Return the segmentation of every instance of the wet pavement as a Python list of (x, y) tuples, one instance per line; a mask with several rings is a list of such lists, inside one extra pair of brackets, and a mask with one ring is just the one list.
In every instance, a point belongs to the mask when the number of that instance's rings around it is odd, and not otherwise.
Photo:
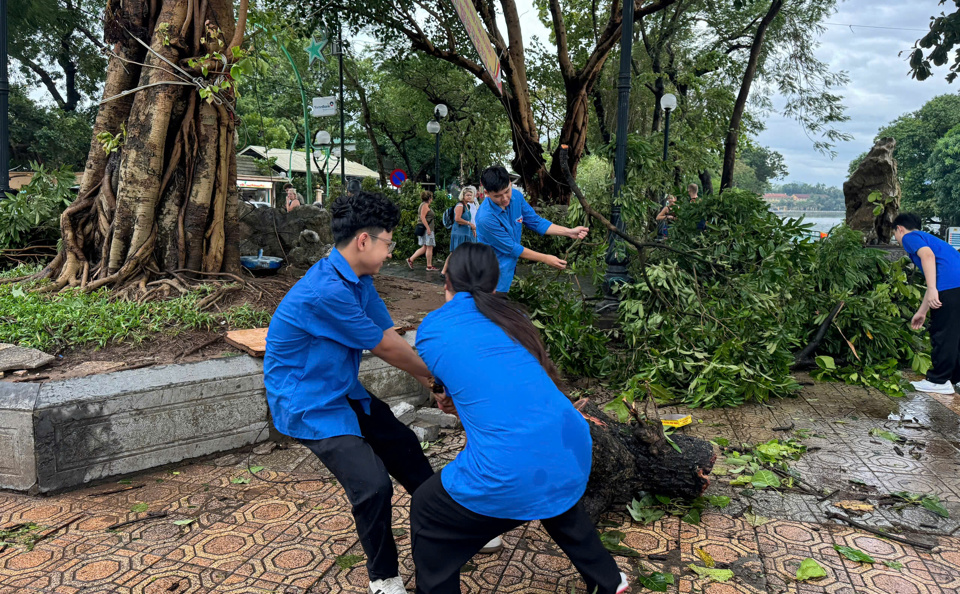
[[(677, 576), (667, 592), (704, 593), (762, 592), (935, 594), (960, 592), (960, 400), (916, 394), (897, 399), (859, 387), (809, 382), (798, 397), (726, 410), (692, 411), (695, 421), (682, 431), (707, 438), (726, 438), (731, 445), (798, 438), (809, 450), (790, 467), (800, 472), (808, 490), (752, 490), (729, 487), (731, 466), (721, 460), (709, 495), (731, 495), (732, 504), (721, 510), (708, 506), (696, 526), (669, 515), (646, 526), (632, 520), (623, 508), (610, 510), (601, 529), (623, 531), (622, 544), (636, 550), (640, 557), (616, 557), (619, 564), (633, 579), (632, 592), (648, 591), (635, 584), (638, 572), (665, 571)], [(306, 448), (289, 444), (267, 453), (239, 452), (46, 498), (0, 492), (0, 530), (32, 522), (33, 548), (10, 546), (0, 551), (0, 592), (114, 593), (277, 592), (366, 592), (367, 579), (348, 504), (341, 488)], [(504, 536), (506, 548), (497, 555), (478, 556), (462, 570), (463, 593), (568, 593), (586, 591), (574, 569), (535, 521)], [(413, 587), (408, 520), (409, 498), (399, 487), (394, 500), (394, 530), (399, 544), (403, 578)], [(883, 496), (898, 491), (937, 496), (951, 515), (946, 519), (915, 504), (900, 509)], [(463, 432), (449, 431), (426, 451), (437, 469), (452, 459), (464, 444)], [(735, 576), (727, 583), (709, 583), (686, 568), (691, 564), (702, 565), (700, 550), (707, 552), (719, 567), (731, 569)], [(826, 517), (838, 511), (860, 522), (936, 548), (930, 549), (898, 543)], [(808, 556), (823, 566), (827, 576), (801, 584), (795, 578), (798, 564)], [(876, 563), (860, 563), (841, 558), (833, 545), (851, 547), (872, 555)], [(873, 505), (875, 509), (858, 516), (835, 506), (843, 500)], [(871, 429), (885, 430), (904, 438), (895, 442), (871, 434)], [(111, 529), (112, 524), (141, 520)]]

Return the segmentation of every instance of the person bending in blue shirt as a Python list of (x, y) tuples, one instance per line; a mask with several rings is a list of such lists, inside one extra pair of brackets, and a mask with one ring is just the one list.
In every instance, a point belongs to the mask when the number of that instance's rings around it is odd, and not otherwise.
[(929, 310), (931, 319), (929, 329), (932, 348), (932, 367), (928, 372), (925, 380), (911, 383), (919, 391), (941, 394), (955, 394), (954, 384), (960, 383), (960, 253), (946, 242), (930, 234), (920, 230), (921, 222), (918, 215), (911, 213), (901, 213), (893, 221), (895, 238), (907, 253), (915, 265), (922, 270), (927, 284), (927, 289), (920, 306), (911, 321), (911, 327), (915, 330), (921, 329)]
[(509, 291), (514, 276), (518, 258), (544, 263), (560, 270), (565, 269), (567, 262), (553, 255), (540, 253), (523, 247), (521, 243), (522, 228), (526, 226), (542, 235), (552, 235), (568, 237), (575, 240), (585, 238), (590, 229), (581, 226), (572, 229), (558, 225), (540, 217), (526, 201), (520, 191), (513, 187), (509, 174), (503, 166), (491, 166), (481, 173), (481, 183), (488, 197), (479, 207), (476, 221), (478, 242), (492, 246), (499, 264), (500, 278), (496, 288), (497, 292), (505, 293)]
[(626, 578), (600, 540), (595, 527), (579, 500), (585, 491), (592, 464), (592, 442), (587, 422), (557, 386), (558, 374), (545, 349), (537, 331), (519, 306), (500, 293), (494, 294), (498, 280), (497, 258), (492, 247), (468, 242), (452, 253), (446, 279), (446, 304), (423, 319), (417, 334), (417, 347), (421, 357), (447, 392), (439, 401), (442, 409), (459, 414), (466, 433), (466, 447), (440, 473), (427, 480), (414, 494), (411, 506), (411, 530), (417, 594), (460, 594), (460, 569), (490, 538), (513, 529), (527, 521), (538, 520), (579, 571), (590, 593), (613, 594), (627, 590)]
[(398, 335), (385, 305), (375, 289), (372, 278), (396, 246), (391, 237), (400, 217), (399, 209), (384, 196), (363, 191), (338, 198), (331, 207), (334, 248), (328, 257), (319, 261), (289, 291), (276, 310), (268, 330), (264, 368), (268, 404), (277, 430), (299, 440), (321, 460), (343, 487), (352, 506), (359, 539), (366, 555), (371, 594), (405, 594), (399, 573), (397, 548), (391, 531), (392, 476), (411, 494), (434, 474), (413, 431), (396, 419), (387, 405), (366, 390), (357, 379), (362, 353), (365, 349), (428, 385), (429, 370), (408, 343)]

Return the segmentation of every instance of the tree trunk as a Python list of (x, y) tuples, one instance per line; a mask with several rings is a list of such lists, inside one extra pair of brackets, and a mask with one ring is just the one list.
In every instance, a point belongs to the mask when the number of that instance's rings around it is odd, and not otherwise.
[(747, 64), (738, 96), (735, 103), (724, 145), (724, 153), (721, 180), (721, 191), (733, 186), (733, 176), (741, 124), (747, 101), (758, 66), (766, 31), (783, 6), (783, 0), (773, 0), (767, 12), (761, 20), (754, 35)]
[(671, 438), (680, 450), (674, 449), (666, 439), (654, 406), (647, 406), (646, 418), (636, 417), (636, 423), (624, 424), (610, 418), (588, 399), (582, 399), (574, 405), (588, 421), (593, 442), (593, 463), (586, 491), (581, 500), (594, 522), (614, 504), (626, 504), (641, 491), (662, 495), (692, 499), (701, 496), (711, 482), (708, 477), (716, 460), (716, 455), (710, 442), (697, 438), (676, 434)]
[[(207, 62), (209, 77), (187, 64), (189, 59), (219, 52), (233, 58), (229, 49), (237, 31), (232, 3), (228, 0), (108, 0), (104, 36), (115, 48), (108, 65), (106, 82), (79, 196), (61, 217), (62, 249), (39, 276), (54, 278), (51, 290), (77, 286), (90, 290), (104, 286), (145, 290), (152, 277), (186, 268), (198, 273), (238, 272), (239, 266), (235, 148), (234, 95), (229, 88), (214, 94), (209, 102), (200, 98), (197, 85), (183, 83), (188, 76), (174, 70), (172, 64), (211, 85), (231, 80), (218, 61)], [(103, 133), (123, 140), (112, 153), (106, 153), (99, 137)], [(241, 23), (245, 18), (246, 2), (240, 8)]]

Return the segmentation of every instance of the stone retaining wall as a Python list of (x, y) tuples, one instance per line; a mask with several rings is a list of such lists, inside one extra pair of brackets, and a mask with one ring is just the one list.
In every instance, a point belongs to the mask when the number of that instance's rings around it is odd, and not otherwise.
[[(186, 364), (168, 365), (37, 384), (0, 382), (0, 488), (22, 491), (47, 492), (64, 490), (90, 482), (241, 447), (268, 438), (268, 414), (263, 381), (262, 360), (245, 355)], [(430, 395), (415, 379), (366, 352), (361, 363), (360, 379), (367, 388), (393, 406), (402, 402), (418, 405), (427, 401)], [(414, 334), (409, 332), (405, 338), (413, 345)]]

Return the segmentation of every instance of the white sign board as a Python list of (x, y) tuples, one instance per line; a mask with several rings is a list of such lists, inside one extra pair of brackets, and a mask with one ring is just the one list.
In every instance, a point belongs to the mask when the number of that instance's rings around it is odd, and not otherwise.
[(950, 245), (956, 249), (960, 250), (960, 227), (949, 227), (947, 235), (947, 241)]
[(312, 101), (312, 107), (311, 116), (316, 117), (333, 116), (338, 114), (337, 108), (336, 97), (332, 96), (328, 97), (314, 97)]

